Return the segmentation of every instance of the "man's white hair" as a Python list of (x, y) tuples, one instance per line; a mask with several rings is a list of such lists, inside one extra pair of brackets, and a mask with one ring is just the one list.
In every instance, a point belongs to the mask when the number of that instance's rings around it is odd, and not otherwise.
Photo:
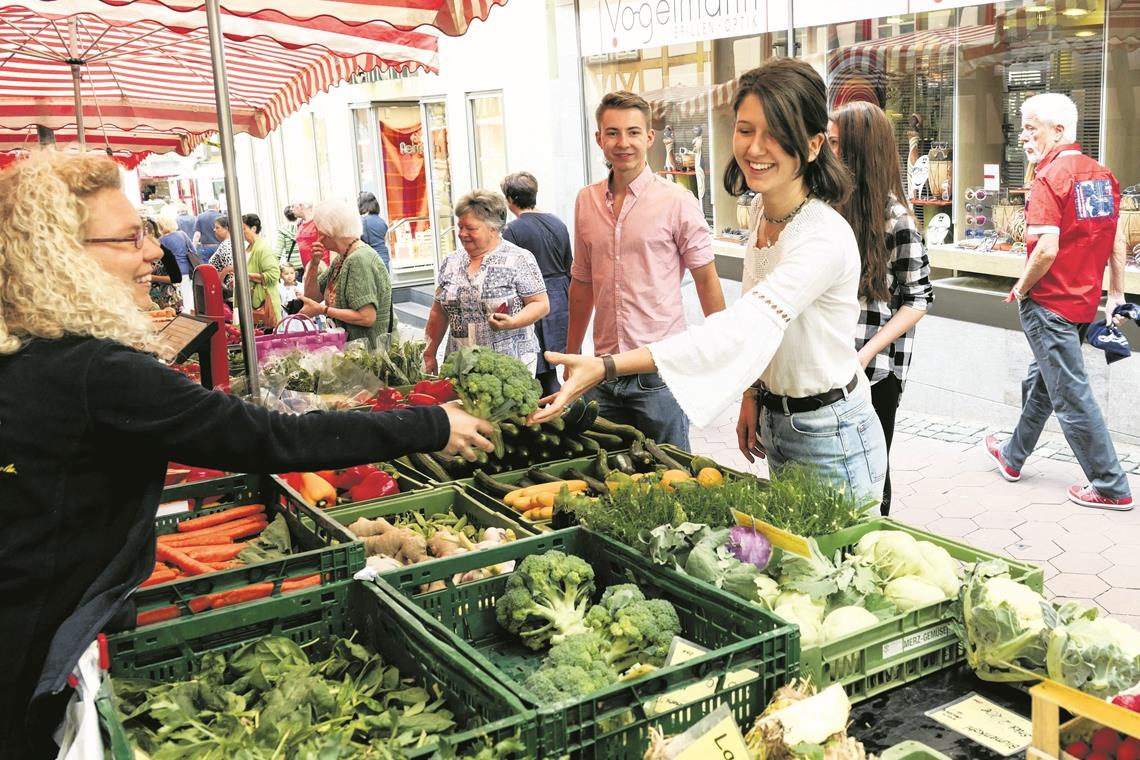
[(334, 238), (359, 238), (362, 233), (362, 221), (357, 208), (342, 200), (328, 200), (318, 203), (314, 209), (312, 218), (318, 231)]
[(1042, 126), (1051, 127), (1059, 125), (1063, 127), (1063, 141), (1068, 142), (1075, 142), (1078, 117), (1077, 107), (1073, 100), (1064, 94), (1056, 93), (1045, 93), (1030, 97), (1024, 101), (1021, 107), (1021, 116), (1035, 118)]

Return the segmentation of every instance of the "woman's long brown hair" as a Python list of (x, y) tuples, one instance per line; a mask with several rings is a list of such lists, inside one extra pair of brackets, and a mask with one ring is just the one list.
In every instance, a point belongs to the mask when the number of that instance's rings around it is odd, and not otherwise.
[(890, 251), (885, 226), (891, 207), (891, 193), (902, 204), (907, 205), (907, 195), (902, 186), (899, 156), (892, 124), (881, 108), (868, 102), (856, 101), (845, 105), (830, 114), (830, 119), (838, 127), (841, 158), (853, 177), (854, 191), (838, 209), (852, 227), (859, 246), (862, 264), (858, 295), (868, 301), (887, 301), (890, 296), (887, 281)]

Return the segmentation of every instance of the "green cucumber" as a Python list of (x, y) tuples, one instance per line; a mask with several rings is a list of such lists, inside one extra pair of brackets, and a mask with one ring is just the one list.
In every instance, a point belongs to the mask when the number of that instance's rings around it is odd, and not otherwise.
[(604, 482), (598, 480), (576, 468), (569, 468), (565, 473), (568, 478), (585, 481), (589, 489), (598, 495), (605, 495), (609, 493), (609, 489)]
[(618, 436), (605, 433), (597, 432), (593, 430), (587, 430), (580, 434), (582, 437), (596, 441), (601, 446), (610, 450), (617, 450), (627, 448), (624, 440)]
[(426, 454), (418, 453), (411, 453), (409, 458), (415, 468), (425, 473), (430, 478), (440, 482), (448, 482), (454, 479), (436, 461)]
[(482, 470), (476, 470), (473, 475), (474, 484), (485, 492), (500, 499), (515, 490), (513, 486), (506, 484), (491, 477)]
[(651, 455), (646, 451), (643, 440), (641, 441), (636, 440), (630, 443), (630, 454), (635, 463), (642, 468), (648, 470), (652, 470), (655, 461)]
[(602, 449), (598, 442), (590, 438), (582, 437), (580, 433), (576, 439), (583, 449), (588, 455), (592, 455)]
[(627, 453), (621, 452), (613, 455), (613, 464), (615, 468), (628, 475), (636, 474), (637, 471), (631, 458)]
[(598, 415), (591, 427), (590, 430), (620, 437), (626, 444), (630, 444), (634, 441), (645, 441), (645, 436), (641, 431), (630, 425), (614, 423)]
[(581, 424), (586, 412), (587, 403), (583, 398), (578, 398), (565, 410), (561, 418), (564, 424), (564, 428), (567, 432), (576, 433), (586, 427)]
[(688, 472), (689, 468), (667, 454), (651, 439), (645, 439), (645, 447), (648, 453), (659, 463), (669, 469), (676, 469)]
[(518, 426), (510, 422), (502, 422), (498, 424), (504, 438), (515, 438), (520, 434), (520, 430)]
[(596, 420), (600, 410), (600, 406), (596, 400), (592, 400), (587, 403), (583, 417), (579, 424), (578, 432), (591, 428)]
[(565, 479), (545, 472), (543, 472), (536, 467), (532, 467), (526, 471), (526, 475), (528, 478), (536, 483), (545, 483), (560, 482)]

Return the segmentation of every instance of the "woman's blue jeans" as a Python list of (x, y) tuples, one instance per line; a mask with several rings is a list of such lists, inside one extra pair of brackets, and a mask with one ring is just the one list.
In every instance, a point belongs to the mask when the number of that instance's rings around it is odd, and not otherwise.
[(887, 449), (882, 427), (866, 390), (858, 389), (851, 396), (814, 411), (788, 414), (760, 406), (761, 441), (765, 449), (770, 468), (776, 478), (783, 464), (793, 462), (814, 465), (838, 487), (845, 487), (864, 498), (877, 502), (881, 500), (887, 465)]

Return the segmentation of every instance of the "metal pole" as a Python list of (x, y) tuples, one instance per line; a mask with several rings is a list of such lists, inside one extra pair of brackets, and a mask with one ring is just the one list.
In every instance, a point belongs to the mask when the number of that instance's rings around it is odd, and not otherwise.
[(86, 149), (84, 119), (81, 88), (81, 63), (77, 57), (77, 28), (76, 19), (73, 17), (68, 20), (68, 33), (69, 63), (72, 76), (78, 140), (81, 149)]
[(248, 272), (239, 197), (231, 111), (218, 0), (206, 0), (206, 8), (222, 161), (225, 175), (224, 184), (227, 200), (227, 212), (231, 225), (231, 236), (236, 237), (234, 248), (234, 296), (242, 334), (242, 344), (250, 396), (256, 401), (260, 401), (258, 368)]
[(795, 36), (794, 13), (794, 0), (787, 0), (787, 14), (788, 18), (787, 39), (787, 53), (788, 57), (795, 57)]

